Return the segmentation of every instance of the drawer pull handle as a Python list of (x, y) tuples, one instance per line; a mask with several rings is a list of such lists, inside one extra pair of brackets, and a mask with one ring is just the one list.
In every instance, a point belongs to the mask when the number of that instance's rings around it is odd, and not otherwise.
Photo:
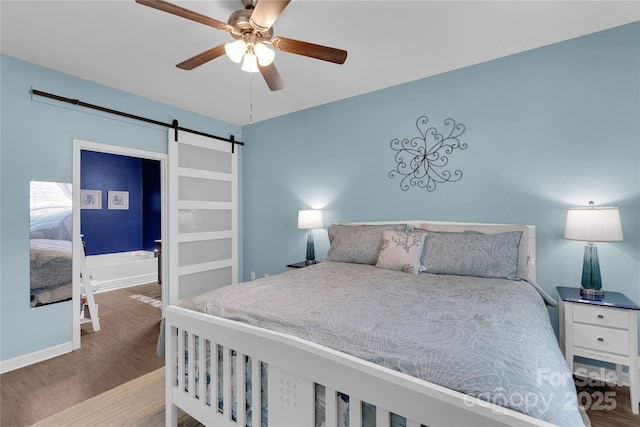
[(598, 337), (597, 340), (599, 342), (604, 342), (604, 338), (600, 337)]
[(602, 314), (598, 314), (597, 317), (599, 319), (604, 319), (604, 316)]

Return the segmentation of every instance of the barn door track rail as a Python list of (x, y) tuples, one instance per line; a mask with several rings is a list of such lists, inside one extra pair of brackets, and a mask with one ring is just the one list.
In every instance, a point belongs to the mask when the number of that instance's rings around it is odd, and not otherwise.
[(32, 89), (32, 94), (79, 106), (96, 110), (124, 117), (174, 129), (174, 140), (178, 143), (178, 131), (182, 131), (210, 138), (228, 142), (232, 144), (232, 153), (235, 153), (235, 144), (244, 145), (244, 143), (240, 141), (236, 141), (234, 135), (230, 135), (230, 138), (226, 138), (179, 126), (178, 120), (174, 119), (171, 123), (166, 123), (152, 119), (92, 104), (81, 101), (78, 99), (67, 98), (62, 96), (41, 91), (36, 89)]

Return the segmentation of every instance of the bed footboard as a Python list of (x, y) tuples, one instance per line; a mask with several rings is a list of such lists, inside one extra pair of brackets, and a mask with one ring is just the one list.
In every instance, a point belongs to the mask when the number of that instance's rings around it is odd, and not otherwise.
[[(313, 426), (323, 423), (328, 426), (343, 425), (342, 418), (347, 416), (350, 426), (370, 425), (391, 426), (391, 419), (404, 421), (406, 427), (453, 425), (495, 426), (499, 425), (550, 426), (545, 422), (397, 372), (295, 337), (169, 305), (166, 310), (166, 425), (177, 425), (177, 408), (181, 409), (205, 425), (252, 426)], [(320, 395), (324, 396), (322, 405), (317, 404)]]

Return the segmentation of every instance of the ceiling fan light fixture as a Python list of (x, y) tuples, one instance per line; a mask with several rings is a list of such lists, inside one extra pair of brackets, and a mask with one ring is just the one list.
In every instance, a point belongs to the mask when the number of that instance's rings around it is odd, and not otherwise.
[(242, 64), (241, 70), (247, 72), (254, 73), (259, 71), (258, 66), (257, 58), (255, 54), (251, 53), (247, 53), (244, 55), (243, 66)]
[(254, 47), (254, 51), (258, 61), (261, 66), (265, 67), (269, 65), (274, 61), (275, 55), (275, 51), (274, 51), (268, 47), (263, 43), (257, 43)]
[(180, 69), (191, 70), (226, 54), (234, 63), (242, 64), (241, 69), (250, 73), (260, 72), (270, 90), (275, 91), (284, 89), (284, 82), (273, 62), (276, 50), (343, 65), (347, 57), (347, 51), (284, 37), (274, 37), (273, 25), (292, 0), (241, 0), (244, 9), (232, 12), (226, 23), (164, 0), (135, 0), (140, 4), (229, 33), (236, 40), (229, 43), (222, 43), (175, 65)]
[(236, 41), (225, 44), (225, 51), (227, 55), (233, 62), (238, 63), (242, 62), (243, 55), (247, 52), (247, 47), (246, 43), (242, 40), (236, 40)]

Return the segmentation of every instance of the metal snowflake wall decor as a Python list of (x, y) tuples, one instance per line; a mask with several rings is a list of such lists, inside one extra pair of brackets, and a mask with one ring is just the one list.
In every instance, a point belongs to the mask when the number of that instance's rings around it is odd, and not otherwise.
[(459, 181), (462, 177), (462, 171), (456, 170), (452, 172), (444, 168), (449, 162), (448, 156), (456, 149), (465, 150), (468, 144), (459, 142), (459, 137), (465, 132), (465, 126), (450, 118), (444, 121), (445, 127), (450, 128), (450, 132), (445, 136), (434, 127), (427, 126), (429, 118), (421, 115), (415, 123), (420, 135), (410, 139), (401, 139), (394, 138), (390, 143), (392, 150), (396, 151), (395, 158), (397, 168), (389, 172), (389, 178), (393, 179), (397, 176), (402, 176), (400, 186), (403, 191), (407, 191), (412, 185), (421, 188), (425, 188), (430, 192), (435, 190), (438, 183)]

